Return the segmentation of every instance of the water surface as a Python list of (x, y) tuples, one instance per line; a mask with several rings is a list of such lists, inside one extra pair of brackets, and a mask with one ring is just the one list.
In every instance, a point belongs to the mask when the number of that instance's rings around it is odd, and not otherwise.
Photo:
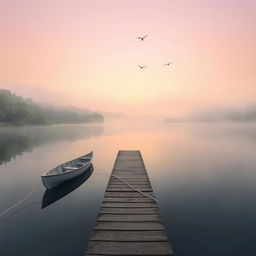
[(64, 197), (42, 208), (42, 201), (45, 194), (45, 189), (40, 180), (40, 174), (61, 163), (94, 150), (95, 156), (93, 163), (97, 167), (102, 167), (109, 173), (112, 168), (118, 149), (137, 149), (141, 150), (170, 240), (176, 256), (207, 255), (255, 255), (256, 246), (254, 236), (256, 225), (256, 208), (255, 204), (256, 190), (256, 126), (251, 124), (177, 124), (151, 123), (134, 123), (120, 122), (120, 123), (100, 125), (72, 125), (7, 128), (0, 128), (0, 213), (36, 188), (34, 193), (24, 202), (0, 218), (0, 255), (10, 256), (19, 255), (41, 255), (54, 256), (83, 255), (98, 213), (108, 179), (95, 168), (90, 177), (76, 180), (66, 188), (55, 193), (59, 195), (68, 192)]

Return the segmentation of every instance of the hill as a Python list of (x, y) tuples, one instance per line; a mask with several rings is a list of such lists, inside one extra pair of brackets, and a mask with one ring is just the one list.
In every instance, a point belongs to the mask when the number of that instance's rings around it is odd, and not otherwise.
[(25, 99), (7, 90), (0, 90), (0, 123), (4, 124), (19, 125), (43, 125), (50, 124), (89, 123), (100, 123), (104, 122), (104, 116), (99, 113), (86, 110), (78, 109), (73, 107), (61, 108), (57, 108), (52, 106), (48, 106), (40, 104), (34, 102), (30, 99)]

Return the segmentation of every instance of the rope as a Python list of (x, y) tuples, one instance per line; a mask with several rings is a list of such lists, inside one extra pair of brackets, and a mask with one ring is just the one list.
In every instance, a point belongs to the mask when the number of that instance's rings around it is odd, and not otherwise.
[(133, 186), (128, 183), (120, 178), (112, 174), (109, 174), (102, 169), (96, 166), (93, 166), (96, 168), (101, 171), (102, 171), (101, 175), (102, 174), (108, 177), (113, 177), (115, 178), (135, 191), (152, 200), (156, 202), (157, 202), (156, 198), (153, 197), (148, 194), (145, 193), (138, 189), (137, 189)]
[(30, 192), (22, 198), (16, 203), (12, 205), (5, 210), (1, 212), (0, 213), (0, 217), (11, 210), (11, 209), (15, 208), (15, 207), (23, 202), (30, 197), (39, 186), (39, 184), (37, 184), (32, 190), (31, 192)]
[[(152, 200), (156, 202), (157, 202), (156, 198), (153, 197), (143, 192), (126, 182), (120, 178), (112, 174), (109, 174), (101, 168), (94, 166), (96, 168), (101, 171), (102, 171), (101, 175), (102, 174), (108, 177), (113, 177), (115, 178), (135, 191)], [(1, 212), (0, 213), (0, 217), (23, 202), (27, 199), (38, 189), (39, 185), (38, 183), (32, 190), (31, 192), (30, 192), (22, 198), (17, 202), (9, 207), (5, 210)]]
[(23, 207), (19, 209), (15, 212), (8, 216), (4, 218), (0, 221), (0, 224), (4, 222), (10, 218), (11, 217), (17, 214), (18, 213), (19, 213), (23, 210), (33, 205), (40, 204), (41, 206), (41, 201), (40, 203), (38, 202), (34, 202), (29, 204), (27, 205), (26, 205)]

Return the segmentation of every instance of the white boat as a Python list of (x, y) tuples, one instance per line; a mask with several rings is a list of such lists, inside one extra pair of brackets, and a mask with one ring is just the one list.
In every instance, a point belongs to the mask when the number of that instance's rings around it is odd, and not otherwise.
[(47, 190), (69, 180), (74, 178), (82, 174), (88, 170), (91, 164), (91, 163), (93, 156), (93, 152), (91, 152), (87, 154), (75, 159), (60, 165), (56, 167), (49, 171), (48, 171), (41, 175), (42, 181)]
[(76, 189), (88, 180), (92, 174), (94, 169), (93, 170), (93, 165), (91, 164), (86, 172), (82, 174), (77, 177), (60, 184), (50, 189), (46, 189), (43, 196), (41, 206), (42, 209), (52, 204), (61, 199)]

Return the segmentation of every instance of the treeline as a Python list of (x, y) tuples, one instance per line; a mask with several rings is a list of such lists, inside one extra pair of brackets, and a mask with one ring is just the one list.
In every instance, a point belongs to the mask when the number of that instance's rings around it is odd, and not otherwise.
[(0, 123), (16, 125), (38, 125), (53, 124), (76, 123), (103, 123), (104, 119), (103, 115), (99, 113), (83, 110), (72, 108), (57, 108), (49, 106), (40, 105), (34, 102), (30, 99), (24, 99), (7, 90), (0, 90)]

